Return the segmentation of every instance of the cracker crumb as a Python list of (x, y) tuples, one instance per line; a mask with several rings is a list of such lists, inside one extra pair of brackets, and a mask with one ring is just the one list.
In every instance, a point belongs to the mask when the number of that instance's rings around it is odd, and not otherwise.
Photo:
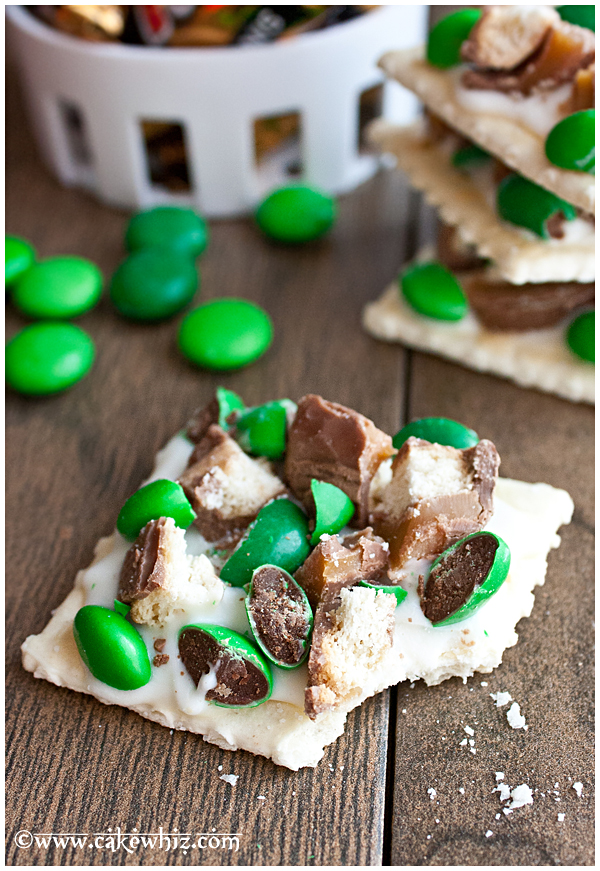
[(495, 776), (496, 782), (503, 780), (504, 780), (505, 775), (504, 772), (498, 772), (500, 771), (496, 772), (495, 771)]
[(520, 706), (517, 702), (513, 702), (511, 707), (507, 713), (507, 720), (512, 729), (522, 729), (527, 731), (528, 727), (525, 718), (521, 713)]
[(469, 739), (465, 738), (459, 743), (459, 746), (466, 746), (468, 742), (468, 740)]
[(468, 735), (473, 736), (474, 734), (474, 730), (468, 725), (464, 727), (464, 730)]
[(580, 782), (574, 782), (572, 786), (572, 789), (576, 792), (578, 797), (581, 797), (583, 789), (583, 784)]
[(510, 810), (530, 804), (533, 804), (533, 796), (532, 791), (527, 784), (521, 784), (513, 789), (510, 793), (512, 800), (509, 806)]
[(489, 695), (495, 702), (496, 707), (499, 708), (503, 707), (512, 701), (512, 695), (508, 692), (500, 692), (496, 693), (490, 693)]
[(559, 813), (557, 816), (558, 822), (563, 822), (565, 818), (565, 813)]
[(511, 792), (509, 786), (506, 784), (502, 783), (491, 791), (495, 792), (499, 792), (499, 797), (501, 802), (507, 801), (511, 796)]
[(228, 774), (224, 774), (220, 775), (220, 779), (226, 782), (232, 786), (236, 785), (240, 775)]
[(490, 830), (488, 829), (485, 834), (486, 839), (487, 838), (491, 837), (494, 833)]

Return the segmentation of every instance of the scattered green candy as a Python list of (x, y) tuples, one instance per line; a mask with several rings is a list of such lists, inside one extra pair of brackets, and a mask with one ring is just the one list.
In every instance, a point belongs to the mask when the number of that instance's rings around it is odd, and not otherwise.
[(161, 206), (134, 215), (127, 226), (125, 241), (127, 249), (132, 252), (143, 248), (168, 247), (182, 255), (187, 255), (193, 259), (204, 251), (208, 242), (208, 228), (205, 220), (192, 210), (185, 208)]
[[(464, 538), (446, 550), (432, 563), (425, 586), (424, 603), (431, 594), (430, 583), (433, 579), (439, 584), (443, 584), (454, 609), (445, 617), (432, 623), (435, 627), (446, 626), (465, 620), (478, 610), (490, 597), (496, 593), (508, 575), (511, 558), (509, 547), (498, 535), (486, 531), (475, 533)], [(465, 575), (473, 577), (474, 586), (465, 599), (464, 586), (461, 582)], [(428, 617), (426, 606), (423, 610)]]
[(364, 580), (361, 580), (358, 585), (359, 586), (377, 591), (381, 591), (386, 594), (394, 595), (396, 599), (396, 607), (404, 601), (407, 595), (407, 591), (401, 587), (396, 585), (379, 585), (370, 583)]
[(287, 425), (289, 416), (294, 414), (297, 408), (296, 404), (288, 399), (284, 399), (271, 402), (243, 411), (235, 421), (235, 438), (244, 450), (254, 455), (266, 457), (270, 459), (279, 459), (285, 451)]
[(131, 609), (131, 605), (122, 602), (115, 598), (114, 603), (114, 611), (119, 614), (125, 617), (128, 615)]
[(464, 317), (468, 309), (468, 303), (460, 284), (452, 273), (438, 262), (429, 262), (409, 265), (400, 276), (400, 286), (402, 295), (409, 305), (418, 313), (437, 320), (450, 321), (457, 321)]
[(164, 517), (171, 517), (179, 528), (185, 529), (191, 525), (196, 516), (180, 484), (168, 479), (159, 479), (142, 487), (130, 496), (122, 507), (117, 520), (117, 530), (126, 538), (132, 541), (136, 539), (141, 530), (149, 521)]
[(110, 297), (116, 309), (125, 317), (139, 321), (156, 321), (169, 318), (186, 306), (192, 299), (198, 287), (199, 275), (190, 256), (169, 249), (156, 247), (143, 249), (134, 252), (119, 266), (113, 276), (110, 289)]
[(50, 258), (32, 265), (16, 282), (12, 291), (13, 302), (24, 314), (30, 317), (44, 319), (56, 319), (77, 317), (92, 308), (99, 301), (102, 291), (103, 277), (97, 266), (91, 262), (80, 257), (66, 256)]
[(322, 237), (333, 225), (336, 215), (336, 207), (335, 200), (327, 194), (306, 186), (297, 185), (279, 189), (270, 194), (259, 206), (255, 215), (257, 224), (266, 235), (281, 242), (288, 243), (303, 243)]
[(595, 5), (564, 5), (556, 7), (561, 19), (569, 23), (589, 29), (595, 33)]
[(258, 306), (246, 300), (229, 298), (213, 300), (191, 311), (184, 319), (180, 327), (178, 338), (179, 349), (185, 357), (198, 366), (216, 370), (230, 370), (245, 366), (253, 362), (266, 352), (273, 339), (273, 326), (269, 315)]
[(441, 417), (432, 417), (415, 420), (403, 427), (392, 439), (393, 448), (400, 449), (407, 439), (412, 436), (423, 439), (430, 442), (453, 447), (457, 449), (463, 449), (475, 446), (480, 441), (477, 433), (454, 420)]
[(460, 51), (462, 44), (469, 36), (472, 29), (482, 15), (481, 9), (466, 8), (450, 14), (438, 22), (432, 29), (429, 35), (426, 56), (429, 63), (439, 68), (445, 69), (461, 63)]
[(566, 338), (567, 344), (573, 353), (579, 358), (588, 362), (595, 363), (595, 311), (587, 311), (577, 316), (572, 322), (567, 329)]
[(18, 237), (5, 235), (5, 284), (8, 285), (15, 281), (31, 267), (35, 261), (35, 252), (32, 246), (26, 241)]
[(220, 575), (221, 579), (235, 586), (243, 586), (250, 581), (254, 570), (260, 566), (267, 564), (272, 564), (292, 573), (303, 563), (310, 551), (308, 540), (308, 521), (301, 509), (289, 500), (282, 498), (269, 503), (261, 509), (240, 544), (223, 567)]
[(71, 323), (51, 322), (33, 324), (23, 329), (12, 338), (6, 346), (5, 375), (7, 383), (15, 390), (24, 394), (35, 395), (54, 394), (67, 389), (83, 378), (91, 369), (95, 355), (94, 341), (81, 329)]
[(502, 180), (497, 189), (497, 206), (500, 217), (511, 223), (528, 229), (545, 239), (550, 238), (547, 225), (548, 220), (561, 211), (567, 220), (573, 220), (576, 216), (576, 209), (569, 203), (525, 178), (516, 174), (511, 174)]
[(315, 528), (310, 540), (311, 545), (317, 545), (322, 534), (335, 534), (349, 522), (355, 511), (354, 505), (348, 496), (339, 488), (332, 484), (312, 478), (311, 483), (311, 489), (316, 511)]
[[(212, 624), (191, 624), (183, 627), (179, 634), (179, 649), (181, 660), (197, 687), (202, 677), (215, 667), (219, 686), (223, 686), (230, 690), (225, 700), (219, 702), (215, 687), (206, 691), (205, 699), (220, 707), (234, 708), (245, 707), (254, 707), (268, 700), (273, 691), (273, 680), (270, 665), (253, 643), (236, 631), (225, 627)], [(255, 684), (256, 690), (254, 698), (249, 701), (242, 702), (238, 694), (247, 692), (244, 682), (240, 682), (235, 669), (229, 669), (230, 662), (243, 660), (252, 678), (258, 672), (259, 683), (263, 686)]]
[(98, 605), (86, 605), (78, 611), (74, 619), (73, 630), (76, 644), (82, 659), (95, 678), (110, 686), (120, 690), (135, 690), (147, 684), (151, 676), (151, 667), (146, 645), (137, 630), (120, 614)]
[(216, 390), (216, 396), (219, 406), (218, 424), (225, 432), (231, 427), (227, 422), (227, 418), (234, 412), (240, 412), (244, 411), (245, 407), (243, 400), (235, 392), (219, 386)]
[(571, 114), (556, 124), (547, 136), (545, 148), (546, 155), (551, 163), (561, 168), (595, 174), (595, 109), (588, 109)]
[[(313, 625), (313, 615), (306, 593), (290, 574), (277, 566), (265, 565), (257, 568), (253, 573), (245, 603), (249, 623), (255, 642), (269, 660), (281, 668), (288, 669), (296, 668), (307, 658), (309, 651), (309, 640)], [(277, 613), (277, 622), (270, 619), (269, 608)], [(265, 592), (268, 599), (268, 605), (265, 601)], [(278, 630), (274, 639), (274, 629)]]
[(470, 144), (455, 151), (451, 159), (452, 164), (458, 168), (466, 168), (483, 165), (489, 163), (491, 157), (489, 153), (475, 144)]

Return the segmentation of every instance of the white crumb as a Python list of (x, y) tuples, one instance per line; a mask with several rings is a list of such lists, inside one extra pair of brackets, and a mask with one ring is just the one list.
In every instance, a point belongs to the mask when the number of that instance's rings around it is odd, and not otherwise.
[(432, 787), (431, 787), (427, 789), (427, 792), (429, 796), (432, 801), (434, 800), (437, 794), (436, 790)]
[(476, 754), (477, 751), (476, 750), (474, 747), (470, 747), (469, 749), (472, 754)]
[(501, 814), (499, 813), (498, 812), (495, 816), (495, 819), (498, 820), (501, 818)]
[(494, 833), (490, 830), (487, 830), (485, 834), (485, 837), (488, 838), (492, 836), (493, 834)]
[(471, 737), (468, 741), (469, 744), (472, 748), (475, 744), (475, 740), (472, 738)]
[(504, 772), (498, 772), (500, 771), (496, 772), (495, 773), (495, 777), (497, 782), (503, 780), (504, 780), (505, 775)]
[(565, 813), (559, 813), (557, 817), (558, 821), (559, 822), (563, 822), (565, 818)]
[(580, 782), (577, 782), (573, 783), (572, 788), (576, 792), (578, 797), (581, 797), (583, 789), (583, 784)]
[(266, 800), (266, 796), (260, 795), (258, 797), (257, 795), (257, 800)]
[(464, 787), (460, 787), (458, 791), (463, 795), (465, 794), (465, 790)]
[(525, 718), (520, 711), (520, 705), (514, 701), (507, 713), (507, 719), (510, 726), (514, 729), (523, 729), (526, 731), (528, 728)]
[(403, 710), (402, 708), (402, 713), (405, 714), (407, 713), (407, 709), (405, 707)]
[(496, 707), (499, 708), (503, 707), (512, 701), (512, 697), (510, 693), (506, 692), (499, 692), (497, 693), (490, 693), (490, 696), (495, 702)]
[(529, 804), (533, 804), (533, 796), (532, 791), (527, 784), (521, 784), (513, 789), (510, 793), (512, 800), (508, 807), (512, 810)]
[(223, 765), (219, 765), (217, 766), (218, 770), (218, 771), (222, 771), (223, 769)]
[(481, 680), (480, 685), (485, 687), (488, 686), (488, 682), (486, 681), (482, 681)]
[(466, 746), (468, 742), (468, 741), (467, 737), (460, 742), (459, 746)]
[(473, 736), (474, 734), (474, 730), (468, 725), (464, 727), (464, 730), (468, 735)]
[(510, 788), (507, 784), (502, 783), (494, 789), (493, 792), (498, 792), (500, 801), (503, 802), (507, 800), (511, 797), (511, 793)]
[(240, 775), (228, 774), (223, 774), (218, 778), (228, 783), (232, 786), (236, 785)]

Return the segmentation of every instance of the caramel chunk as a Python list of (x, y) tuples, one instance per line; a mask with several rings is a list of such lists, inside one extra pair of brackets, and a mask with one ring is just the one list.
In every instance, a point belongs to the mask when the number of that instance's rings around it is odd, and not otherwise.
[(461, 47), (461, 56), (463, 60), (474, 63), (477, 67), (488, 68), (494, 70), (512, 70), (532, 55), (541, 45), (551, 27), (558, 25), (561, 20), (557, 12), (549, 6), (506, 6), (499, 5), (486, 7), (482, 15)]
[(570, 99), (566, 105), (561, 106), (562, 110), (567, 114), (571, 114), (575, 112), (595, 108), (595, 62), (586, 68), (578, 70), (574, 78), (572, 94)]
[(216, 667), (217, 685), (206, 692), (205, 700), (233, 706), (245, 706), (268, 695), (269, 687), (266, 677), (254, 664), (220, 644), (208, 634), (192, 627), (188, 627), (179, 636), (179, 650), (182, 662), (197, 687), (203, 675), (208, 674), (211, 667)]
[(443, 620), (463, 606), (477, 585), (480, 586), (486, 579), (494, 562), (497, 546), (497, 540), (492, 535), (482, 535), (462, 544), (436, 567), (431, 572), (421, 593), (421, 608), (426, 617), (433, 623)]
[(482, 528), (493, 512), (493, 495), (500, 459), (493, 443), (483, 439), (474, 447), (461, 450), (410, 437), (401, 448), (392, 465), (392, 480), (384, 492), (382, 500), (373, 519), (375, 531), (390, 543), (390, 576), (395, 579), (401, 575), (403, 566), (410, 559), (433, 558), (463, 537)]
[(252, 593), (247, 603), (254, 629), (264, 646), (277, 661), (292, 666), (300, 662), (304, 656), (311, 627), (311, 615), (302, 592), (296, 584), (291, 583), (285, 572), (273, 565), (265, 565), (254, 573), (252, 581)]
[(197, 514), (195, 524), (208, 542), (218, 541), (233, 542), (237, 540), (267, 502), (285, 492), (285, 486), (271, 471), (267, 461), (249, 458), (235, 441), (216, 424), (210, 424), (205, 434), (192, 453), (188, 467), (178, 480)]
[(386, 576), (389, 562), (389, 545), (381, 538), (373, 534), (372, 527), (367, 528), (348, 537), (341, 541), (337, 535), (322, 539), (295, 574), (295, 578), (305, 591), (312, 608), (316, 609), (326, 586), (334, 584), (340, 589), (346, 585), (351, 585), (360, 580), (374, 581)]
[(353, 524), (359, 527), (367, 522), (370, 483), (381, 462), (394, 453), (391, 438), (376, 427), (373, 422), (357, 412), (338, 404), (327, 401), (316, 395), (307, 395), (300, 400), (296, 416), (289, 431), (285, 463), (285, 474), (292, 491), (310, 510), (311, 504), (310, 482), (313, 478), (333, 484), (343, 490), (355, 504), (356, 508)]
[(373, 679), (373, 672), (382, 665), (393, 644), (395, 597), (362, 587), (343, 587), (339, 581), (327, 585), (315, 616), (312, 644), (308, 662), (309, 679), (305, 694), (305, 711), (312, 720), (324, 712), (347, 704), (360, 695), (364, 686)]
[(494, 282), (482, 271), (463, 277), (463, 287), (470, 303), (479, 320), (487, 329), (495, 331), (526, 331), (550, 327), (560, 322), (565, 316), (578, 307), (593, 304), (595, 295), (593, 282), (588, 284), (575, 282), (512, 285), (506, 282)]

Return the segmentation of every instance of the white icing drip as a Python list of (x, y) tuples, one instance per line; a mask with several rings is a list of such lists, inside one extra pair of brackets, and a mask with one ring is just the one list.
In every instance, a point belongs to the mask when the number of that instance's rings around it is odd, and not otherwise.
[(177, 690), (178, 694), (178, 705), (184, 713), (191, 715), (196, 715), (206, 708), (209, 704), (205, 697), (207, 692), (217, 686), (217, 671), (220, 664), (220, 659), (215, 664), (211, 665), (207, 674), (203, 675), (200, 680), (197, 687), (186, 671), (182, 677), (179, 672), (176, 677)]

